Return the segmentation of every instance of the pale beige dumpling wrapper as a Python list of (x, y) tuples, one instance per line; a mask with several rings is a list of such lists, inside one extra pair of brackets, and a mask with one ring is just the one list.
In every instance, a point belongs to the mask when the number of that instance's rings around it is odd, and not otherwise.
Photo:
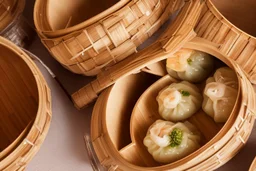
[(183, 123), (182, 122), (174, 123), (168, 121), (158, 120), (150, 126), (144, 139), (143, 143), (147, 147), (148, 151), (153, 157), (157, 162), (164, 163), (170, 163), (180, 159), (190, 154), (199, 148), (200, 148), (200, 138), (201, 140), (200, 134), (196, 128), (191, 123), (187, 121)]
[(207, 114), (213, 118), (215, 122), (226, 122), (232, 111), (235, 103), (236, 101), (238, 90), (238, 82), (237, 77), (234, 71), (227, 67), (222, 67), (217, 70), (213, 76), (207, 79), (206, 84), (204, 91), (204, 98), (202, 108), (205, 112)]
[(184, 120), (188, 118), (198, 111), (201, 107), (203, 98), (198, 88), (193, 84), (186, 81), (183, 81), (179, 83), (173, 83), (169, 86), (160, 91), (156, 99), (158, 103), (158, 111), (162, 118), (169, 121), (173, 121), (175, 122)]
[(175, 53), (172, 57), (168, 58), (166, 63), (166, 67), (168, 74), (175, 78), (195, 83), (200, 82), (207, 78), (213, 70), (214, 66), (214, 61), (212, 56), (206, 53), (200, 51), (188, 49), (181, 49), (181, 50)]

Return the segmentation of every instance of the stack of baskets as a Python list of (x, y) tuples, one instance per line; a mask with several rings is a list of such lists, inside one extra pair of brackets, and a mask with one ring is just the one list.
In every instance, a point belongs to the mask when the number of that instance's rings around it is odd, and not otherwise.
[(0, 68), (1, 72), (0, 77), (1, 82), (0, 89), (0, 116), (0, 170), (7, 171), (16, 171), (24, 170), (28, 163), (38, 151), (46, 136), (48, 131), (51, 119), (51, 100), (50, 91), (42, 75), (36, 65), (32, 61), (28, 55), (11, 42), (5, 39), (0, 37)]
[(115, 0), (101, 1), (98, 2), (78, 0), (74, 1), (65, 0), (61, 2), (54, 0), (37, 0), (35, 6), (34, 15), (35, 25), (39, 35), (43, 43), (52, 55), (66, 68), (75, 73), (90, 76), (95, 75), (116, 63), (117, 63), (138, 50), (136, 48), (152, 35), (174, 12), (181, 8), (184, 3), (184, 0), (123, 0), (119, 1)]
[(30, 27), (22, 15), (23, 10), (25, 5), (25, 0), (1, 0), (0, 3), (0, 35), (10, 40), (19, 46), (24, 47), (30, 43), (33, 37), (34, 33), (33, 29)]

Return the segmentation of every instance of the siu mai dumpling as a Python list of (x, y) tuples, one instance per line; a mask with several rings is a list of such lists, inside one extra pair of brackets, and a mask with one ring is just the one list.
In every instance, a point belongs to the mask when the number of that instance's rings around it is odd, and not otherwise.
[(207, 114), (213, 118), (215, 122), (226, 122), (232, 111), (235, 103), (238, 92), (238, 83), (236, 75), (234, 71), (227, 67), (223, 67), (216, 70), (216, 71), (213, 77), (208, 78), (206, 82), (206, 85), (204, 91), (204, 98), (202, 108), (205, 112)]
[(196, 86), (196, 85), (190, 83), (186, 81), (183, 81), (179, 83), (173, 83), (169, 86), (160, 91), (156, 99), (158, 103), (158, 110), (163, 119), (176, 122), (177, 121), (179, 121), (184, 120), (188, 118), (198, 111), (201, 107), (203, 98), (199, 90)]
[(178, 79), (185, 80), (190, 82), (197, 83), (202, 81), (208, 77), (212, 71), (214, 67), (214, 61), (212, 56), (206, 53), (199, 51), (188, 49), (181, 49), (181, 50), (177, 52), (171, 57), (167, 59), (166, 66), (168, 74), (173, 77)]
[(149, 153), (153, 156), (154, 160), (161, 163), (170, 163), (180, 159), (188, 155), (196, 150), (200, 147), (200, 134), (197, 130), (191, 123), (187, 121), (183, 123), (180, 122), (176, 124), (168, 121), (158, 120), (152, 124), (148, 130), (143, 142), (147, 148)]

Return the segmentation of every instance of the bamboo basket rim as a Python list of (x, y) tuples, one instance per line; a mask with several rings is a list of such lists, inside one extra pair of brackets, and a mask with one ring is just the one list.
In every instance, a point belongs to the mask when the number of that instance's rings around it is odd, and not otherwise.
[(252, 162), (250, 166), (249, 171), (254, 171), (256, 168), (256, 157), (255, 157)]
[(26, 137), (27, 134), (29, 129), (31, 128), (32, 124), (32, 122), (30, 122), (26, 127), (17, 138), (2, 151), (0, 153), (0, 160), (12, 152), (16, 147), (17, 146), (18, 146), (20, 142), (21, 144), (21, 140), (22, 142), (25, 136)]
[(1, 31), (0, 29), (0, 34), (4, 32), (5, 32), (6, 29), (8, 29), (8, 26), (11, 25), (13, 20), (14, 20), (21, 15), (25, 7), (26, 2), (24, 1), (26, 0), (15, 0), (14, 5), (13, 7), (9, 9), (9, 11), (13, 11), (15, 12), (11, 15), (7, 15), (10, 13), (7, 12), (6, 16), (4, 16), (1, 20), (1, 24), (3, 24), (2, 29)]
[[(183, 161), (188, 159), (188, 157), (192, 158), (190, 160), (194, 158), (190, 156), (193, 155), (199, 155), (196, 153), (200, 153), (206, 149), (210, 148), (211, 147), (223, 138), (222, 134), (224, 134), (224, 135), (231, 131), (230, 128), (231, 128), (233, 124), (234, 126), (236, 122), (240, 118), (236, 116), (240, 115), (238, 113), (230, 116), (228, 120), (218, 133), (209, 141), (203, 146), (193, 153), (173, 163), (161, 166), (156, 166), (160, 169), (170, 169), (168, 168), (171, 164), (174, 168), (176, 166), (179, 161), (179, 163)], [(116, 149), (115, 148), (111, 139), (108, 134), (104, 134), (104, 137), (106, 137), (106, 141), (113, 147), (109, 148), (106, 148), (106, 150), (111, 151), (107, 154), (111, 156), (117, 155), (121, 157), (119, 157), (120, 162), (128, 166), (133, 166), (133, 168), (135, 168), (139, 170), (145, 167), (138, 166), (132, 164), (127, 161), (122, 157), (120, 155), (118, 151), (112, 149)], [(109, 101), (110, 94), (115, 85), (113, 85), (106, 90), (104, 91), (105, 97), (104, 101), (107, 101), (101, 105), (103, 111), (106, 108), (110, 100)], [(224, 59), (225, 63), (233, 68), (233, 69), (238, 66), (237, 64), (231, 61), (224, 57), (225, 56), (216, 50), (216, 53), (214, 53), (216, 57), (217, 58), (221, 57), (221, 60)], [(235, 107), (241, 108), (243, 98), (241, 92), (241, 80), (239, 80), (239, 94), (237, 97), (236, 104), (238, 104), (241, 100), (241, 104)], [(99, 112), (102, 114), (99, 114), (101, 118), (101, 120), (105, 120), (106, 115), (102, 116), (104, 112)], [(101, 122), (103, 127), (107, 130), (107, 126), (105, 122), (103, 123)], [(232, 123), (228, 123), (231, 119), (235, 119)], [(147, 167), (145, 168), (152, 169), (153, 169), (157, 167), (155, 167)], [(226, 63), (226, 59), (231, 62)], [(239, 96), (242, 99), (238, 100)], [(157, 82), (164, 78), (164, 77), (157, 81)], [(216, 56), (216, 54), (217, 53), (220, 55)], [(220, 139), (216, 140), (216, 138), (217, 137)], [(208, 50), (212, 51), (212, 48)], [(94, 132), (91, 133), (95, 134)], [(233, 109), (234, 110), (235, 106)], [(226, 125), (229, 124), (231, 125)]]
[[(40, 19), (38, 22), (38, 17), (39, 19), (42, 14), (42, 13), (40, 13), (38, 9), (40, 9), (41, 5), (45, 5), (41, 3), (46, 3), (46, 8), (47, 8), (49, 4), (48, 1), (42, 0), (37, 0), (35, 1), (34, 12), (34, 20), (35, 26), (40, 35), (44, 37), (50, 38), (54, 38), (66, 35), (67, 34), (83, 29), (83, 28), (93, 24), (100, 20), (101, 20), (106, 17), (112, 13), (117, 11), (121, 8), (122, 8), (128, 3), (130, 3), (130, 0), (120, 0), (109, 8), (94, 16), (80, 23), (70, 27), (62, 29), (57, 30), (53, 30), (50, 25), (48, 20), (48, 16), (46, 14), (45, 16), (47, 21), (48, 29), (52, 29), (50, 30), (43, 30), (40, 26)], [(46, 13), (45, 10), (43, 13)], [(138, 0), (134, 0), (136, 1)]]
[(256, 39), (256, 37), (252, 35), (249, 34), (241, 29), (235, 25), (224, 16), (218, 9), (214, 4), (212, 1), (213, 0), (206, 0), (207, 5), (211, 10), (211, 8), (215, 10), (214, 11), (218, 12), (217, 13), (213, 13), (216, 14), (218, 13), (219, 16), (215, 16), (221, 18), (226, 22), (223, 23), (227, 23), (238, 30), (246, 35), (255, 39)]
[[(7, 48), (13, 52), (22, 59), (27, 66), (30, 70), (36, 83), (38, 94), (38, 108), (35, 119), (32, 126), (27, 135), (26, 138), (24, 138), (22, 143), (13, 151), (0, 162), (0, 169), (4, 169), (12, 164), (14, 164), (21, 156), (19, 158), (19, 153), (23, 153), (23, 158), (27, 157), (27, 161), (26, 162), (31, 160), (32, 158), (39, 149), (42, 143), (46, 136), (49, 129), (51, 118), (51, 107), (50, 103), (51, 99), (49, 89), (45, 90), (46, 81), (45, 83), (41, 81), (43, 79), (44, 81), (44, 79), (40, 71), (36, 65), (28, 55), (13, 43), (8, 40), (4, 38), (0, 37), (0, 46)], [(28, 144), (32, 146), (30, 150), (23, 152), (24, 148), (23, 145), (25, 145)], [(40, 132), (40, 134), (35, 137), (34, 133), (34, 129)], [(28, 163), (21, 163), (20, 167), (26, 167), (24, 166)], [(36, 144), (31, 143), (35, 140)], [(42, 112), (46, 112), (43, 115)], [(46, 91), (46, 93), (43, 92)]]

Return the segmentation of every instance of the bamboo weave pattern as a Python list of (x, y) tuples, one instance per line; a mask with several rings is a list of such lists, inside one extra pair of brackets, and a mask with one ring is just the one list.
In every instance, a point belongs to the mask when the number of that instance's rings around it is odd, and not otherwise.
[(213, 4), (208, 0), (203, 9), (198, 23), (195, 28), (197, 35), (198, 36), (210, 41), (219, 45), (218, 49), (228, 57), (236, 61), (245, 71), (249, 76), (251, 82), (256, 83), (256, 39), (248, 34), (240, 30), (234, 26), (227, 20), (221, 16), (219, 12), (214, 8)]
[(173, 12), (180, 8), (183, 3), (182, 1), (172, 0), (140, 0), (136, 1), (132, 1), (127, 5), (115, 13), (88, 27), (69, 35), (53, 39), (42, 38), (42, 41), (57, 60), (68, 69), (75, 73), (87, 75), (95, 75), (104, 69), (104, 67), (112, 65), (122, 60), (136, 51), (136, 47), (138, 46), (151, 36), (168, 18)]

